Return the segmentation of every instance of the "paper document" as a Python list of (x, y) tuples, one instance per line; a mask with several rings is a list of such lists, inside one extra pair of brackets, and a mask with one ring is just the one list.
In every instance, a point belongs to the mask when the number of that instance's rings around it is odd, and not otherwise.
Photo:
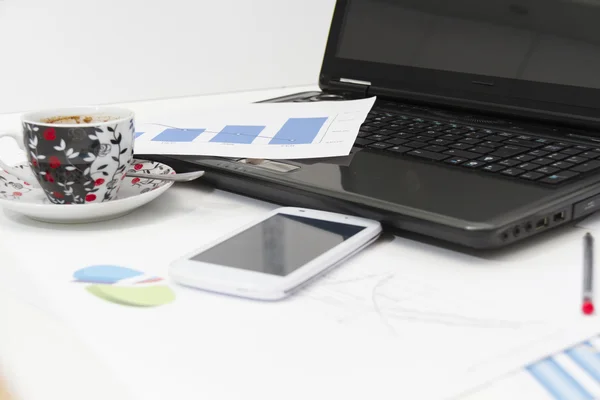
[(357, 136), (360, 126), (365, 120), (375, 101), (375, 97), (366, 99), (333, 102), (303, 103), (251, 104), (219, 110), (202, 110), (194, 115), (171, 117), (154, 121), (138, 121), (136, 125), (135, 153), (139, 155), (148, 154), (173, 155), (201, 155), (240, 158), (289, 159), (332, 157), (348, 155)]

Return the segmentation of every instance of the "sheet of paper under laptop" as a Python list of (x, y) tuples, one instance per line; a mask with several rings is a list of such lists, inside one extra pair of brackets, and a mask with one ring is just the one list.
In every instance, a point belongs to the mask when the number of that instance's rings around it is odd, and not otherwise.
[(356, 139), (361, 125), (365, 120), (375, 101), (374, 97), (366, 99), (312, 103), (294, 103), (252, 104), (216, 109), (199, 110), (189, 115), (174, 115), (152, 121), (137, 121), (135, 149), (136, 154), (178, 155), (199, 155), (241, 158), (292, 159), (345, 156), (349, 154)]

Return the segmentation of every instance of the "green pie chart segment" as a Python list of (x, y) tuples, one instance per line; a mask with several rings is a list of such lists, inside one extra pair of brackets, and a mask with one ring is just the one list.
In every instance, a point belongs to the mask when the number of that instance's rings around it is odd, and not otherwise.
[(148, 286), (123, 286), (101, 285), (91, 285), (86, 287), (87, 291), (98, 297), (111, 302), (123, 305), (142, 307), (150, 307), (163, 305), (172, 302), (175, 298), (174, 292), (167, 286), (162, 285)]

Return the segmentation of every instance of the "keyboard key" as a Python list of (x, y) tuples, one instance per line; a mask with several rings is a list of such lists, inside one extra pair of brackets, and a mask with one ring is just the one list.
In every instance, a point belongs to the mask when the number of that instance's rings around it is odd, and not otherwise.
[(373, 134), (369, 136), (368, 135), (367, 139), (375, 141), (383, 141), (389, 139), (391, 139), (391, 137), (389, 136), (377, 134)]
[(427, 136), (419, 135), (418, 135), (414, 137), (413, 136), (412, 140), (417, 141), (425, 142), (429, 142), (432, 138)]
[(425, 150), (435, 152), (442, 152), (448, 150), (448, 147), (443, 146), (431, 145), (424, 148), (422, 149)]
[(505, 169), (507, 167), (497, 164), (489, 164), (485, 166), (482, 169), (489, 172), (498, 172)]
[(425, 130), (420, 128), (415, 128), (411, 126), (409, 127), (403, 128), (403, 131), (410, 133), (415, 133), (413, 134), (419, 133)]
[(468, 129), (460, 128), (454, 128), (444, 131), (447, 133), (461, 135), (469, 132), (469, 130)]
[(541, 180), (541, 182), (553, 184), (556, 184), (579, 175), (578, 173), (570, 171), (563, 171), (556, 174), (554, 174), (545, 178)]
[(513, 158), (515, 159), (524, 162), (530, 161), (535, 159), (537, 157), (525, 154), (521, 154), (523, 155), (519, 155)]
[(550, 153), (549, 152), (541, 150), (537, 149), (539, 150), (534, 150), (526, 154), (531, 155), (536, 157), (541, 157), (545, 156)]
[(448, 127), (447, 125), (437, 125), (439, 126), (434, 125), (427, 128), (428, 131), (432, 131), (441, 132), (449, 128)]
[(407, 143), (409, 140), (398, 138), (390, 138), (392, 139), (385, 140), (385, 142), (394, 145), (399, 145)]
[(542, 144), (530, 141), (521, 140), (517, 139), (510, 139), (505, 142), (505, 143), (524, 147), (533, 148), (541, 147), (543, 145)]
[(568, 157), (569, 156), (559, 153), (554, 153), (547, 156), (545, 157), (556, 161), (559, 161), (564, 159)]
[(402, 125), (394, 123), (393, 123), (385, 126), (386, 129), (390, 129), (396, 131), (402, 128)]
[(462, 137), (461, 136), (452, 134), (445, 134), (442, 136), (441, 137), (448, 140), (458, 140)]
[(592, 158), (596, 158), (600, 157), (600, 152), (592, 151), (587, 151), (589, 152), (584, 152), (579, 154), (580, 157)]
[(537, 138), (533, 140), (538, 143), (547, 144), (551, 142), (551, 140), (542, 138)]
[(521, 164), (522, 162), (518, 160), (511, 159), (507, 159), (500, 162), (498, 163), (500, 164), (507, 167), (512, 167)]
[(411, 138), (415, 136), (416, 135), (406, 132), (402, 131), (394, 134), (393, 136), (398, 137), (405, 139)]
[(471, 132), (464, 135), (465, 137), (475, 139), (482, 139), (489, 135), (479, 132)]
[(520, 135), (515, 138), (521, 140), (529, 141), (533, 139), (531, 136), (521, 135)]
[(385, 150), (397, 153), (405, 153), (414, 149), (411, 148), (402, 146), (395, 146), (388, 148)]
[(509, 138), (514, 136), (515, 135), (507, 132), (501, 132), (497, 134), (499, 135), (497, 136), (501, 136), (505, 138)]
[(582, 173), (591, 171), (600, 168), (600, 161), (597, 161), (593, 160), (578, 165), (572, 168), (571, 171), (579, 172)]
[(485, 156), (478, 159), (487, 163), (493, 163), (499, 161), (500, 159), (499, 157), (489, 156)]
[(357, 146), (362, 147), (366, 146), (374, 142), (370, 140), (362, 138), (357, 138), (354, 144)]
[(455, 156), (470, 159), (468, 160), (479, 158), (481, 155), (479, 153), (475, 153), (462, 150), (454, 149), (452, 149), (447, 151), (443, 154), (446, 154), (450, 156)]
[(475, 160), (470, 160), (472, 161), (468, 161), (462, 164), (462, 166), (470, 168), (478, 168), (484, 165), (485, 165), (485, 163), (481, 161)]
[(545, 174), (552, 174), (557, 172), (560, 170), (557, 168), (548, 166), (544, 166), (544, 167), (537, 169), (536, 172), (539, 172)]
[(477, 146), (470, 148), (469, 151), (474, 152), (476, 152), (482, 154), (486, 154), (494, 151), (494, 149), (486, 147), (480, 146)]
[(524, 174), (520, 175), (519, 177), (524, 179), (531, 180), (536, 180), (544, 176), (544, 174), (536, 172), (529, 171)]
[(376, 131), (374, 133), (382, 135), (390, 135), (396, 133), (396, 131), (384, 128)]
[(510, 145), (506, 145), (504, 146), (496, 149), (495, 153), (491, 153), (491, 155), (505, 158), (515, 156), (526, 151), (528, 149), (527, 148), (516, 146)]
[(568, 149), (561, 150), (560, 153), (563, 154), (570, 156), (576, 155), (581, 153), (583, 151), (575, 148), (566, 148)]
[(562, 148), (565, 148), (557, 145), (549, 145), (544, 147), (541, 149), (550, 152), (557, 152), (564, 149)]
[(379, 128), (384, 126), (382, 125), (385, 125), (385, 123), (380, 121), (372, 121), (374, 122), (369, 122), (368, 126), (375, 127)]
[(561, 161), (551, 164), (551, 166), (561, 169), (566, 169), (570, 168), (574, 166), (574, 164), (563, 161)]
[(502, 147), (503, 145), (502, 143), (490, 141), (485, 141), (480, 144), (481, 146), (493, 148)]
[(506, 140), (507, 138), (502, 136), (496, 135), (492, 135), (494, 136), (490, 136), (486, 137), (486, 140), (496, 142), (502, 142)]
[(422, 150), (413, 150), (405, 154), (422, 158), (439, 161), (445, 159), (449, 157), (449, 155)]
[(574, 164), (578, 164), (583, 163), (589, 161), (589, 159), (584, 157), (574, 156), (564, 160), (566, 161)]
[(508, 168), (500, 172), (502, 173), (502, 174), (510, 176), (517, 176), (525, 172), (526, 171), (521, 169), (515, 168)]
[(371, 148), (380, 149), (386, 149), (393, 146), (391, 144), (383, 142), (375, 142), (373, 143), (368, 145), (367, 147)]
[(448, 146), (457, 149), (463, 150), (468, 149), (472, 147), (473, 146), (465, 143), (453, 143)]
[(443, 135), (443, 133), (432, 130), (425, 130), (427, 131), (420, 132), (420, 135), (428, 136), (429, 137), (436, 138)]
[(538, 164), (530, 163), (525, 163), (518, 166), (519, 169), (523, 169), (527, 171), (530, 171), (540, 167)]
[(548, 158), (539, 158), (541, 159), (532, 160), (532, 162), (541, 165), (546, 165), (551, 164), (556, 161)]
[(443, 162), (456, 165), (461, 164), (466, 161), (467, 161), (467, 159), (458, 157), (452, 157), (447, 159)]
[(425, 123), (425, 122), (423, 123), (417, 123), (412, 125), (413, 128), (422, 129), (427, 128), (432, 124), (428, 123)]
[(409, 142), (404, 144), (405, 146), (415, 148), (420, 148), (425, 147), (429, 144), (423, 142), (415, 141), (411, 141)]
[(592, 149), (588, 146), (581, 145), (577, 145), (576, 147), (575, 145), (575, 149), (580, 149), (578, 150), (587, 151)]
[(464, 138), (466, 139), (461, 139), (459, 142), (468, 144), (473, 145), (483, 142), (481, 140), (472, 138)]
[(429, 142), (429, 143), (442, 146), (446, 146), (452, 143), (451, 141), (443, 139), (438, 138), (438, 139), (433, 140)]

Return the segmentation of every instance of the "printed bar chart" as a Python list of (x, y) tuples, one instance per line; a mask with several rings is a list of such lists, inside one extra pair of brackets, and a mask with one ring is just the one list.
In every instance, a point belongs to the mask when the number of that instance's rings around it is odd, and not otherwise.
[(152, 141), (167, 142), (191, 142), (197, 138), (201, 134), (206, 130), (204, 129), (167, 129), (162, 132), (152, 139)]
[(137, 138), (144, 134), (144, 132), (136, 132), (134, 137)]
[(231, 125), (227, 125), (214, 137), (209, 141), (212, 142), (224, 143), (247, 144), (251, 144), (254, 140), (265, 128), (265, 126), (251, 126)]
[(311, 144), (319, 132), (323, 125), (327, 120), (327, 118), (289, 118), (287, 121), (268, 144)]

